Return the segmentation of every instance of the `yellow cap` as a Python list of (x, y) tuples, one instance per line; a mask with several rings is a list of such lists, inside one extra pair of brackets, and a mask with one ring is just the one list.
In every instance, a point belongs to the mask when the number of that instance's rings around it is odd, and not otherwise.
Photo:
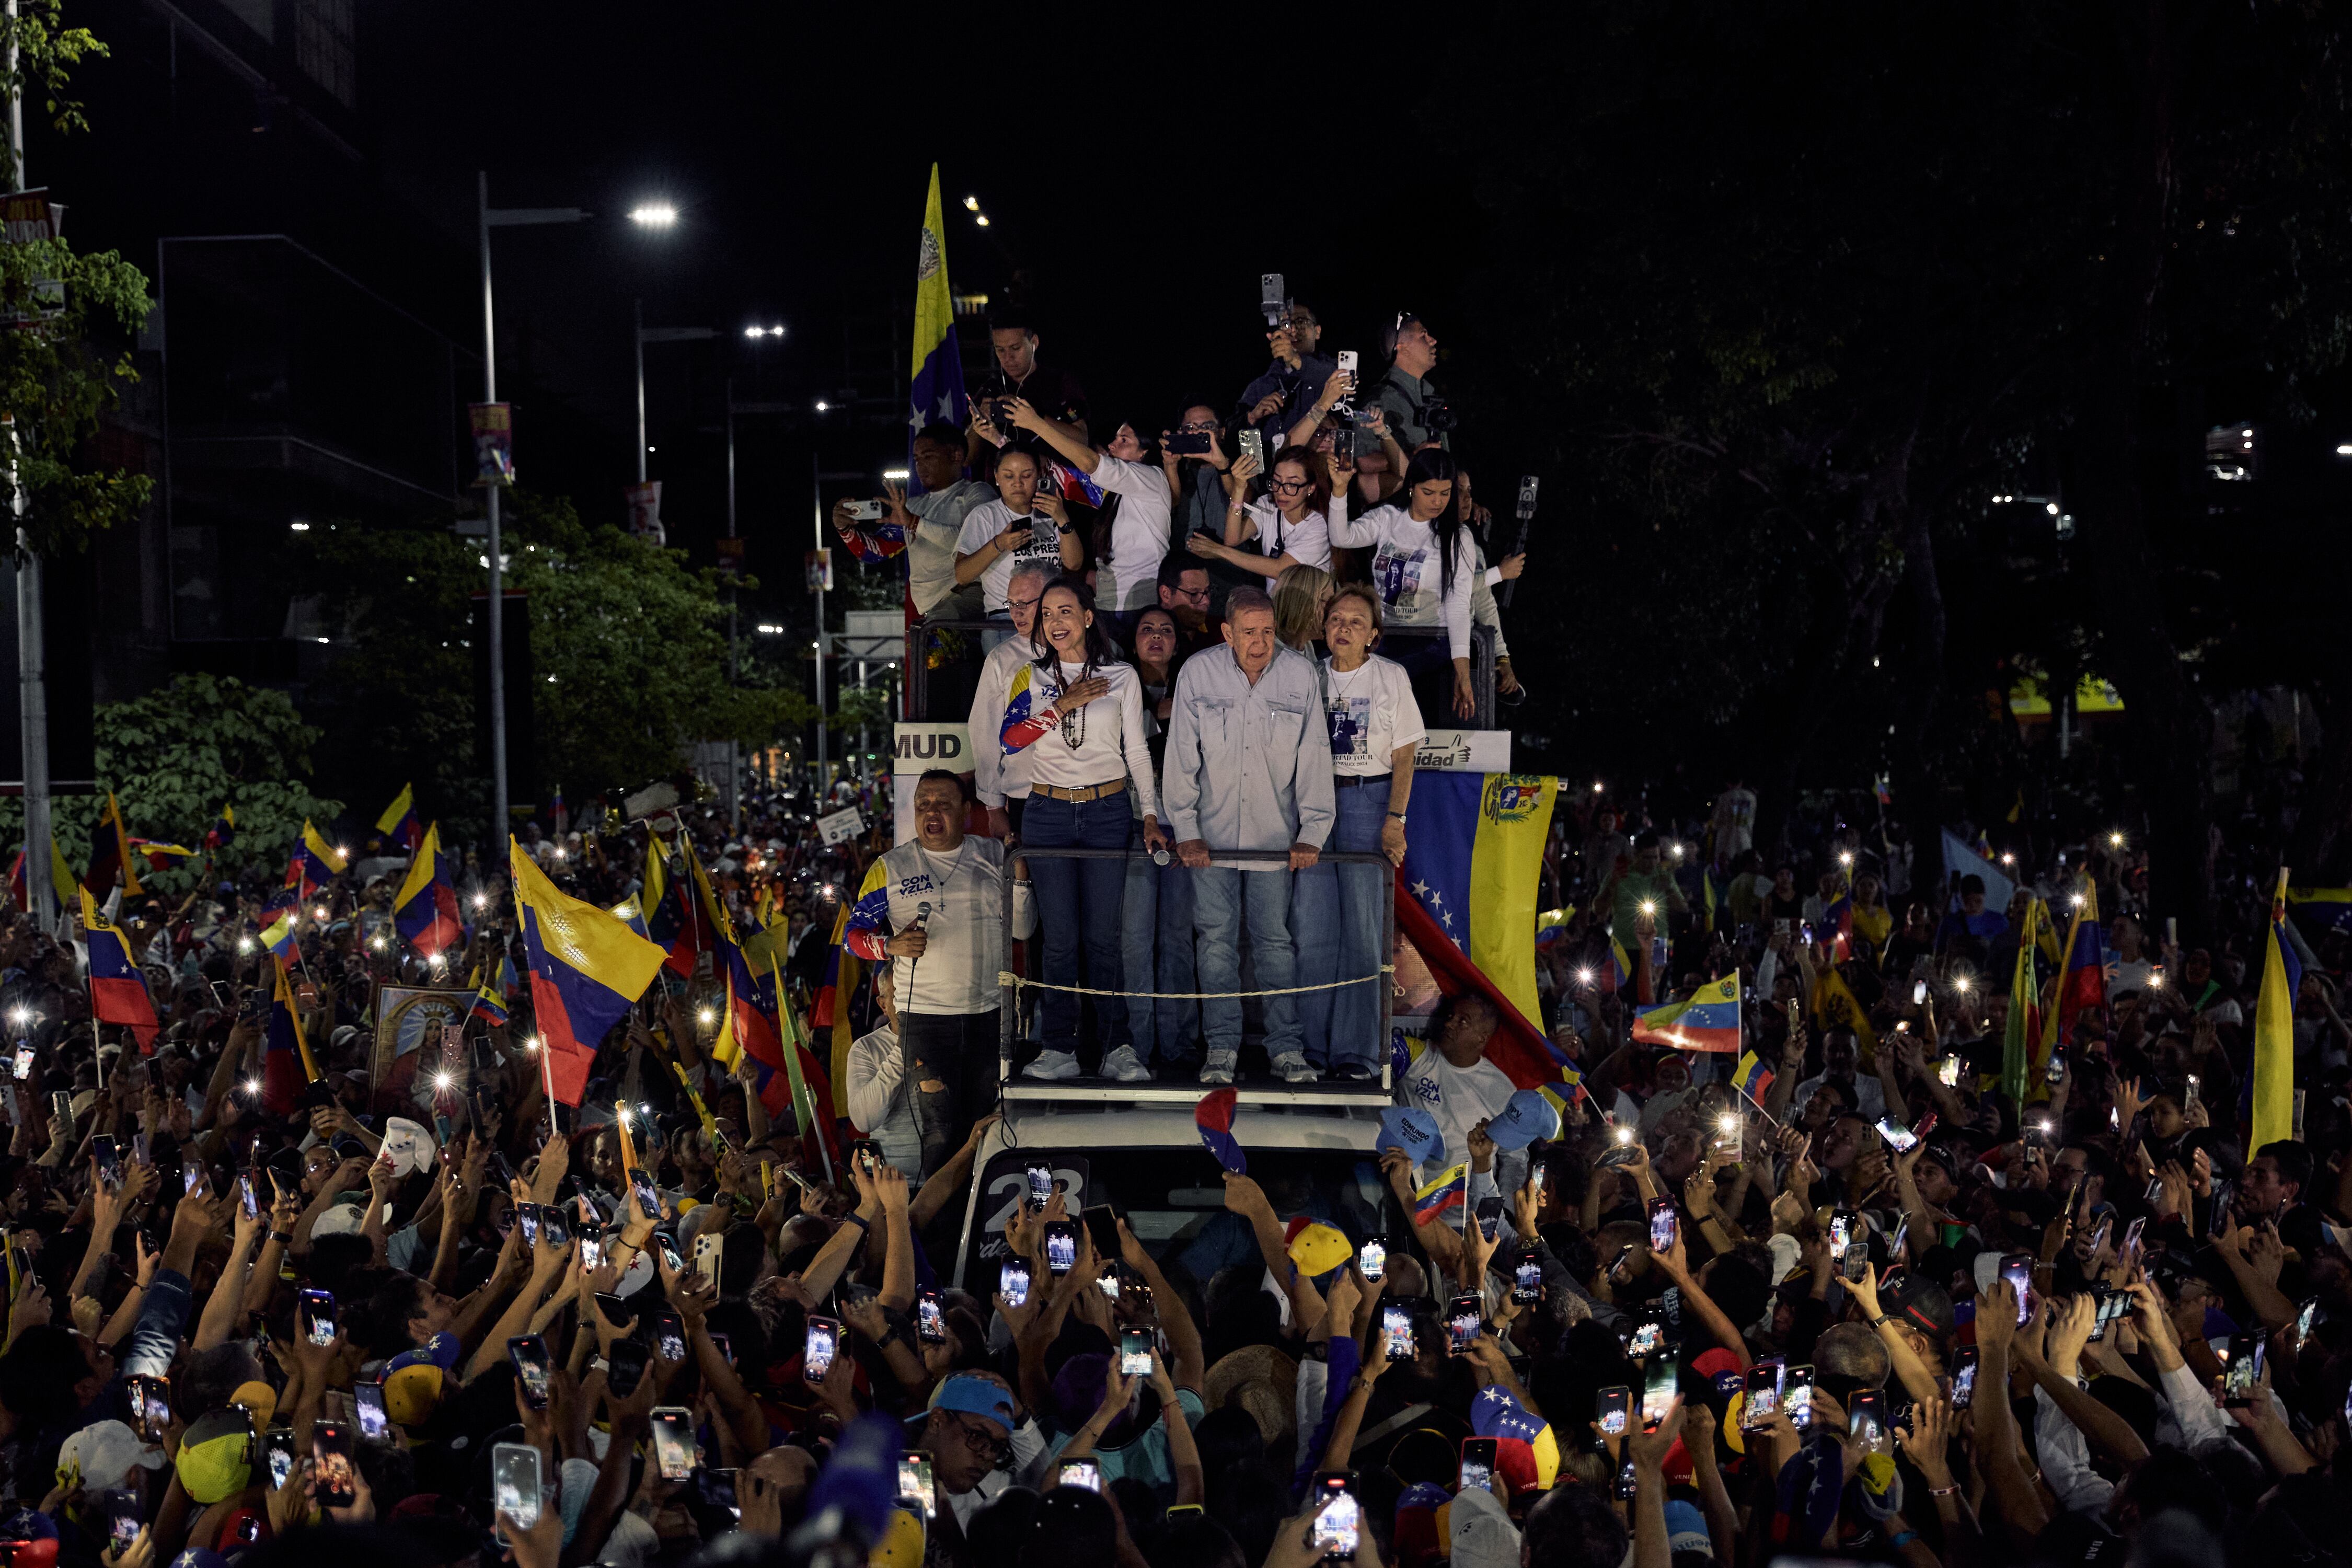
[(921, 1568), (926, 1552), (925, 1531), (922, 1524), (909, 1510), (894, 1509), (883, 1535), (869, 1555), (869, 1568)]
[(1310, 1277), (1318, 1277), (1344, 1265), (1352, 1255), (1354, 1250), (1344, 1235), (1331, 1226), (1318, 1223), (1309, 1223), (1288, 1243), (1287, 1253), (1303, 1273)]

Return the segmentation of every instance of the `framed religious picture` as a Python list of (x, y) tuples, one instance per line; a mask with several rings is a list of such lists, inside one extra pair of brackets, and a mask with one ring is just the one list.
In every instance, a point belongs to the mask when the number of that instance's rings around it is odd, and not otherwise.
[[(413, 1114), (412, 1107), (429, 1107), (432, 1096), (429, 1080), (432, 1068), (440, 1061), (445, 1026), (457, 1026), (462, 1032), (476, 994), (467, 989), (385, 985), (376, 993), (376, 1020), (371, 1077), (376, 1110)], [(421, 1091), (416, 1080), (421, 1072), (428, 1079)]]

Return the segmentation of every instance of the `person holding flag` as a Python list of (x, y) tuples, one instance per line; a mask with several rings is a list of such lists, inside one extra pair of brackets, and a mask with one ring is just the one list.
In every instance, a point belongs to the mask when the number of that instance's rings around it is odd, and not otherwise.
[(121, 1025), (131, 1029), (142, 1055), (152, 1055), (159, 1026), (152, 997), (141, 970), (132, 960), (124, 933), (101, 917), (89, 888), (79, 889), (84, 936), (88, 953), (88, 979), (92, 1016), (98, 1022)]
[(429, 961), (442, 958), (465, 933), (448, 858), (440, 853), (437, 821), (424, 831), (394, 903), (394, 923), (402, 937)]
[(376, 823), (377, 831), (383, 836), (386, 846), (396, 844), (414, 854), (425, 837), (424, 828), (414, 808), (412, 785), (404, 784), (400, 793), (380, 816)]

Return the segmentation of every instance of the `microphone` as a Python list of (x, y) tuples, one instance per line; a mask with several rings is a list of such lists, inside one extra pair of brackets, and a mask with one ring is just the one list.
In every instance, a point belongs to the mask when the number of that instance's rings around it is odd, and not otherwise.
[(919, 902), (917, 919), (915, 922), (916, 929), (922, 930), (926, 928), (932, 910), (932, 906), (929, 900)]

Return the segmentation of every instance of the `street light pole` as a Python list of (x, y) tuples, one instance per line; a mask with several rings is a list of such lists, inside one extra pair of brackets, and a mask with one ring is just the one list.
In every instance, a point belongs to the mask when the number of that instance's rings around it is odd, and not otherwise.
[[(16, 557), (16, 587), (18, 630), (21, 769), (25, 829), (24, 858), (26, 905), (37, 930), (52, 933), (57, 928), (49, 909), (50, 895), (34, 890), (52, 887), (52, 824), (46, 683), (46, 649), (42, 563), (33, 550), (24, 524), (28, 508), (19, 467), (21, 436), (11, 416), (8, 421), (9, 504)], [(21, 90), (9, 96), (7, 131), (12, 163), (11, 190), (26, 190)], [(10, 33), (6, 64), (13, 80), (20, 58), (15, 32), (19, 19), (18, 0), (5, 0)]]
[(642, 300), (633, 298), (633, 349), (635, 371), (636, 425), (636, 479), (640, 486), (647, 482), (647, 435), (643, 349), (646, 338), (642, 317)]
[[(509, 816), (509, 782), (503, 653), (503, 565), (499, 484), (490, 483), (487, 487), (488, 651), (492, 791), (490, 825), (491, 848), (497, 853)], [(580, 222), (590, 215), (581, 208), (490, 208), (488, 197), (487, 171), (478, 171), (478, 237), (484, 334), (485, 403), (497, 403), (495, 329), (489, 233), (490, 227)]]

